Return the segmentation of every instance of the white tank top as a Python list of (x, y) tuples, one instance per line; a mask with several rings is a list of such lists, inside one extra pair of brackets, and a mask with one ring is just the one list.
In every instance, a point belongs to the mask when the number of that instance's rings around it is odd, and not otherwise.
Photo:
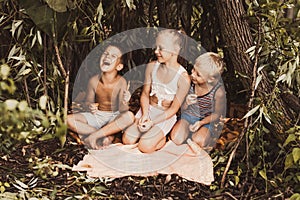
[(162, 106), (162, 102), (163, 100), (167, 100), (172, 101), (174, 98), (176, 94), (178, 86), (178, 81), (181, 74), (186, 71), (181, 65), (175, 76), (169, 83), (163, 83), (157, 79), (157, 71), (160, 64), (161, 63), (157, 62), (154, 67), (152, 74), (152, 80), (151, 91), (150, 96), (156, 95), (156, 96), (158, 99), (158, 106)]

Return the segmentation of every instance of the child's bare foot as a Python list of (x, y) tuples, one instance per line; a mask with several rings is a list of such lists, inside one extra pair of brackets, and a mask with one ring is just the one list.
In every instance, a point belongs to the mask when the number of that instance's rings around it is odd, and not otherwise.
[(110, 136), (103, 138), (103, 139), (102, 143), (103, 147), (107, 147), (108, 145), (112, 144), (113, 140), (114, 140), (114, 136)]

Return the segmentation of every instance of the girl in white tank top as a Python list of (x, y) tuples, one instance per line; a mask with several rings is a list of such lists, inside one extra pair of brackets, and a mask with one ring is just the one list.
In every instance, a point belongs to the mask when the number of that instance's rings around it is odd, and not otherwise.
[[(158, 61), (147, 64), (143, 89), (140, 100), (141, 107), (137, 114), (135, 123), (125, 130), (123, 137), (123, 144), (134, 144), (138, 142), (138, 147), (141, 152), (150, 153), (164, 147), (166, 140), (166, 136), (170, 131), (176, 122), (176, 114), (181, 106), (189, 89), (190, 84), (190, 80), (186, 71), (177, 61), (179, 52), (182, 47), (184, 39), (183, 35), (177, 31), (172, 29), (166, 29), (158, 33), (156, 40), (156, 46), (155, 53)], [(169, 102), (165, 106), (165, 100)]]

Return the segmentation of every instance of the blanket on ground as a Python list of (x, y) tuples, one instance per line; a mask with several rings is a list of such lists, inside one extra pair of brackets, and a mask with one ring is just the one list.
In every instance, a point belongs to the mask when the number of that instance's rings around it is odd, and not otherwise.
[(152, 153), (143, 153), (138, 150), (137, 145), (133, 145), (113, 144), (102, 150), (90, 150), (88, 154), (84, 156), (83, 160), (73, 167), (73, 171), (86, 171), (89, 176), (94, 177), (110, 177), (117, 178), (127, 176), (151, 176), (159, 174), (176, 174), (188, 180), (193, 181), (207, 185), (210, 185), (214, 179), (213, 174), (213, 164), (211, 158), (207, 152), (201, 149), (195, 153), (189, 144), (183, 144), (178, 146), (171, 141), (168, 141), (165, 146), (161, 149)]

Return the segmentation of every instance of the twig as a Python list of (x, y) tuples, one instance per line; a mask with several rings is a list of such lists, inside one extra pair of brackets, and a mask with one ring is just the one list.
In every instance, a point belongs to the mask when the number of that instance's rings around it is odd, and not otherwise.
[(57, 59), (58, 61), (59, 67), (62, 73), (64, 78), (66, 78), (67, 74), (65, 69), (64, 68), (60, 55), (58, 47), (56, 43), (55, 42), (54, 46), (56, 54)]
[(24, 78), (24, 83), (26, 98), (27, 102), (30, 107), (31, 105), (30, 96), (29, 95), (27, 82), (27, 78)]
[(231, 193), (227, 192), (224, 193), (232, 198), (232, 199), (237, 200), (238, 200), (238, 199), (234, 197)]
[(69, 80), (69, 69), (66, 73), (66, 71), (61, 60), (60, 53), (59, 55), (59, 51), (56, 41), (54, 45), (54, 46), (57, 58), (59, 65), (60, 68), (63, 75), (63, 77), (65, 80), (65, 87), (64, 104), (64, 112), (63, 112), (64, 117), (64, 121), (65, 125), (67, 123), (66, 120), (68, 109), (68, 96)]
[[(243, 130), (238, 139), (238, 141), (235, 145), (233, 150), (231, 153), (227, 163), (226, 167), (222, 176), (221, 183), (221, 188), (225, 188), (224, 187), (226, 176), (228, 172), (232, 161), (234, 156), (235, 156), (236, 151), (240, 144), (246, 132), (247, 133), (248, 132), (251, 126), (251, 123), (249, 126), (249, 117), (247, 117), (244, 122), (244, 126)], [(256, 16), (257, 19), (259, 23), (258, 26), (259, 33), (258, 36), (258, 40), (257, 45), (255, 49), (255, 61), (253, 67), (253, 79), (251, 87), (251, 95), (248, 104), (248, 109), (252, 108), (254, 98), (256, 89), (255, 88), (256, 81), (257, 77), (257, 73), (258, 57), (258, 52), (259, 46), (261, 39), (260, 35), (261, 25), (260, 19)], [(247, 166), (249, 170), (248, 155), (249, 155), (248, 148), (246, 148), (247, 158)], [(252, 121), (253, 120), (250, 120), (250, 124)]]
[(43, 37), (44, 41), (44, 64), (43, 68), (44, 74), (44, 79), (43, 83), (44, 87), (44, 95), (46, 96), (48, 95), (47, 86), (47, 65), (46, 67), (47, 63), (47, 52), (46, 41), (47, 43), (46, 38), (47, 40), (46, 35), (44, 32), (44, 39)]

